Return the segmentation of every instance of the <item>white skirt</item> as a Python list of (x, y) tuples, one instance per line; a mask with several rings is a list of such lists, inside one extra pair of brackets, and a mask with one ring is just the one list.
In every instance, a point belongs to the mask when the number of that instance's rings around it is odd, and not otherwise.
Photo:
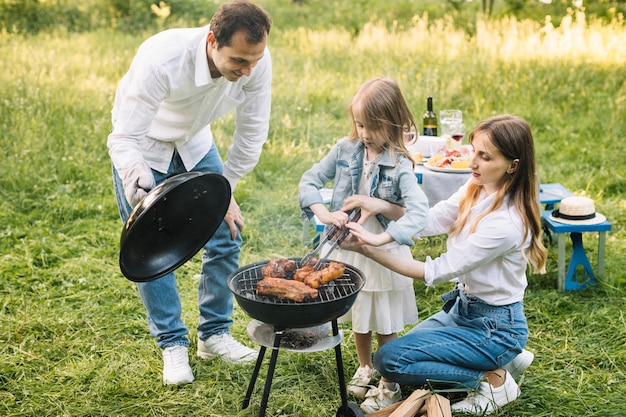
[[(413, 285), (414, 280), (394, 272), (374, 261), (356, 252), (336, 249), (329, 258), (352, 266), (358, 269), (363, 273), (366, 283), (357, 296), (353, 305), (349, 311), (337, 320), (341, 322), (352, 322), (353, 332), (365, 334), (371, 331), (383, 335), (404, 331), (405, 326), (418, 323), (418, 313)], [(389, 252), (412, 258), (411, 250), (408, 246), (391, 243), (380, 248)]]

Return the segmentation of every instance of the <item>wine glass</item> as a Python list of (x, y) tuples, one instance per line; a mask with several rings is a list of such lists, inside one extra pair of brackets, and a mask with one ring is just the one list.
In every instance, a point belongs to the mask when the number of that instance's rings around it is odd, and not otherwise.
[(453, 146), (458, 149), (462, 146), (462, 142), (465, 136), (466, 131), (465, 124), (457, 122), (450, 125), (450, 135), (453, 141)]
[(449, 139), (451, 135), (451, 125), (455, 123), (462, 123), (462, 114), (461, 110), (444, 109), (440, 111), (440, 118), (441, 136), (447, 139)]
[(418, 138), (417, 132), (416, 132), (412, 130), (404, 133), (404, 141), (406, 146), (410, 146), (414, 144), (415, 144)]

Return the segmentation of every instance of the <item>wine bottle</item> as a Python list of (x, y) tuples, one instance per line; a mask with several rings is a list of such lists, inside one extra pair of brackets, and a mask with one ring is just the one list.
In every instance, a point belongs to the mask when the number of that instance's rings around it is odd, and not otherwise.
[(437, 118), (436, 114), (433, 110), (433, 100), (430, 95), (427, 99), (427, 109), (423, 116), (423, 134), (426, 136), (437, 136)]

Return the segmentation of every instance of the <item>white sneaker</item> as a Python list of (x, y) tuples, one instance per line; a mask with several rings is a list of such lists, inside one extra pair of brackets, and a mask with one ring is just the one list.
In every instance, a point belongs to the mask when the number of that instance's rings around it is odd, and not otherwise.
[(245, 363), (255, 362), (258, 356), (258, 352), (245, 346), (234, 339), (230, 333), (223, 333), (218, 335), (214, 335), (203, 341), (198, 338), (198, 346), (197, 355), (203, 359), (210, 359), (215, 357), (219, 357), (223, 360), (227, 362), (240, 364)]
[(521, 353), (516, 356), (512, 361), (502, 367), (504, 369), (510, 373), (512, 377), (516, 380), (532, 363), (534, 358), (534, 354), (528, 350), (524, 349)]
[(487, 382), (481, 382), (478, 390), (471, 393), (463, 400), (452, 405), (451, 408), (452, 411), (469, 413), (483, 415), (488, 415), (503, 406), (517, 399), (520, 394), (520, 390), (510, 373), (507, 371), (505, 377), (504, 385), (496, 388)]
[(359, 367), (351, 380), (348, 384), (348, 391), (356, 397), (359, 398), (364, 398), (369, 389), (374, 387), (370, 386), (373, 382), (376, 371), (372, 368), (367, 365), (364, 367)]
[(194, 378), (192, 371), (189, 365), (188, 350), (187, 346), (175, 345), (166, 348), (162, 350), (163, 360), (163, 383), (177, 385), (187, 384), (193, 382)]
[(359, 406), (364, 413), (369, 414), (378, 411), (402, 400), (401, 390), (399, 384), (394, 383), (394, 389), (392, 390), (386, 387), (384, 382), (382, 380), (377, 387), (372, 387), (366, 394), (366, 400)]

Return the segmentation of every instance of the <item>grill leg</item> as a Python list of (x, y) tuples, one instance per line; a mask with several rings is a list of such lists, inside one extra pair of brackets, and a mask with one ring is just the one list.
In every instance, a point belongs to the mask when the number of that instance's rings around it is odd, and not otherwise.
[(242, 404), (242, 409), (246, 409), (249, 405), (251, 398), (260, 369), (266, 350), (266, 346), (261, 346), (253, 373), (247, 390), (246, 395)]
[(275, 331), (275, 338), (270, 360), (269, 366), (260, 407), (259, 417), (264, 417), (266, 412), (266, 408), (268, 403), (269, 395), (274, 372), (277, 360), (280, 344), (281, 339), (285, 331), (281, 330), (279, 331)]
[[(335, 346), (335, 352), (339, 385), (340, 392), (342, 403), (342, 412), (344, 416), (350, 416), (348, 405), (347, 391), (344, 371), (341, 348), (341, 342)], [(333, 336), (337, 336), (339, 332), (337, 320), (336, 319), (332, 321), (332, 330)]]

